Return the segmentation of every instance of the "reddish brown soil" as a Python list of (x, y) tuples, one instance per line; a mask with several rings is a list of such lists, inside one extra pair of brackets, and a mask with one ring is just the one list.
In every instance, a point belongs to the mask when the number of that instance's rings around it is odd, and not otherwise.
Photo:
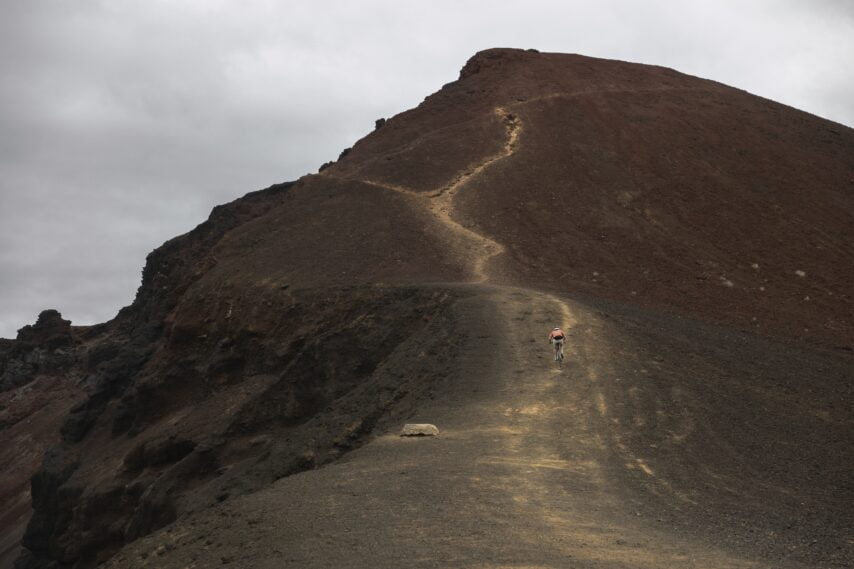
[[(501, 120), (492, 110), (518, 117), (521, 129), (513, 154), (493, 164), (464, 186), (456, 201), (458, 218), (507, 247), (506, 253), (494, 260), (493, 281), (552, 290), (572, 290), (647, 306), (664, 307), (772, 335), (785, 335), (853, 349), (854, 313), (851, 296), (854, 232), (851, 213), (854, 208), (854, 134), (851, 129), (714, 82), (682, 75), (667, 69), (567, 55), (498, 50), (482, 53), (464, 68), (462, 79), (427, 99), (421, 106), (391, 119), (379, 131), (360, 142), (344, 160), (323, 173), (390, 183), (419, 191), (440, 186), (499, 149)], [(464, 128), (467, 153), (458, 151)]]
[[(854, 131), (716, 83), (657, 67), (519, 50), (488, 50), (468, 61), (458, 80), (385, 124), (320, 174), (258, 192), (216, 209), (207, 222), (150, 254), (137, 300), (104, 328), (102, 357), (79, 364), (97, 377), (90, 397), (64, 420), (62, 439), (33, 480), (34, 514), (19, 567), (90, 567), (108, 559), (110, 567), (403, 567), (841, 567), (852, 560), (851, 486), (852, 254), (854, 219)], [(557, 323), (570, 329), (567, 366), (556, 370), (543, 340)], [(438, 423), (439, 439), (404, 441), (394, 435), (405, 420)]]

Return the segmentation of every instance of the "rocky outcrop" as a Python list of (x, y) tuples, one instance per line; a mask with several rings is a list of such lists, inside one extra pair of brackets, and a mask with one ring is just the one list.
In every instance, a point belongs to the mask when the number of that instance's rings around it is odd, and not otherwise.
[(70, 320), (63, 320), (59, 312), (53, 309), (42, 311), (34, 325), (27, 325), (19, 330), (16, 340), (12, 342), (5, 341), (5, 346), (0, 346), (0, 393), (29, 383), (40, 375), (61, 375), (68, 372), (78, 362), (73, 349), (79, 342), (72, 333)]
[[(20, 563), (24, 566), (40, 566), (52, 558), (74, 563), (80, 552), (99, 548), (83, 539), (71, 546), (71, 554), (56, 544), (69, 538), (66, 525), (77, 518), (79, 525), (109, 509), (101, 507), (103, 498), (112, 507), (114, 503), (99, 493), (87, 503), (80, 503), (84, 489), (68, 481), (81, 465), (81, 442), (115, 399), (125, 393), (162, 342), (165, 316), (197, 277), (217, 262), (208, 255), (212, 246), (233, 227), (263, 213), (291, 184), (280, 184), (258, 192), (254, 192), (235, 202), (214, 208), (209, 219), (187, 234), (171, 240), (149, 255), (141, 284), (134, 303), (121, 311), (115, 320), (75, 335), (68, 321), (62, 320), (57, 311), (44, 311), (35, 325), (23, 328), (14, 342), (8, 343), (3, 352), (0, 385), (7, 389), (28, 383), (47, 373), (60, 375), (70, 382), (85, 386), (88, 395), (73, 406), (74, 399), (55, 419), (62, 442), (50, 452), (32, 482), (34, 516), (23, 542), (30, 550)], [(154, 527), (172, 518), (161, 513), (148, 515), (148, 527)], [(105, 536), (91, 536), (96, 544), (111, 543), (114, 531)], [(141, 482), (132, 487), (131, 494), (143, 495), (149, 486)], [(17, 404), (18, 415), (27, 416), (24, 406)], [(122, 520), (122, 513), (112, 515)], [(106, 494), (114, 497), (114, 489)]]
[[(402, 377), (398, 365), (393, 372), (383, 368), (414, 337), (436, 326), (428, 335), (448, 343), (442, 322), (444, 306), (453, 296), (433, 290), (407, 289), (393, 292), (352, 289), (338, 292), (338, 301), (330, 303), (328, 294), (275, 292), (281, 317), (278, 333), (246, 330), (249, 322), (240, 322), (235, 330), (225, 331), (218, 322), (192, 324), (177, 319), (169, 337), (153, 353), (135, 360), (110, 359), (116, 367), (102, 366), (102, 376), (91, 396), (71, 412), (62, 429), (65, 443), (54, 449), (33, 482), (35, 515), (23, 540), (31, 555), (20, 567), (41, 567), (49, 558), (82, 568), (94, 565), (117, 548), (174, 520), (177, 516), (262, 487), (276, 479), (323, 464), (360, 445), (378, 424), (403, 411), (412, 395), (430, 387)], [(105, 459), (97, 469), (85, 461), (95, 453)], [(104, 391), (103, 385), (125, 385), (122, 391)], [(337, 322), (336, 330), (325, 330), (325, 322)]]
[(35, 324), (26, 326), (20, 330), (16, 340), (3, 342), (0, 346), (0, 463), (6, 465), (0, 475), (0, 502), (4, 503), (0, 516), (0, 567), (9, 567), (19, 553), (22, 534), (31, 516), (30, 479), (40, 466), (45, 452), (59, 441), (59, 428), (71, 407), (82, 398), (87, 388), (86, 356), (87, 342), (93, 333), (91, 329), (75, 328), (55, 310), (45, 310), (39, 315)]

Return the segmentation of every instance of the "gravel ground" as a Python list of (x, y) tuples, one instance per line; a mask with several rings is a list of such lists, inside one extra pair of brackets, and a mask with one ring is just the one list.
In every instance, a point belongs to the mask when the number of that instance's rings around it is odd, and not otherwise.
[[(808, 380), (842, 383), (851, 363), (836, 356), (796, 353), (780, 345), (670, 317), (623, 311), (617, 305), (593, 307), (519, 289), (479, 287), (482, 293), (459, 301), (455, 307), (460, 343), (453, 370), (445, 377), (424, 377), (435, 386), (409, 421), (436, 423), (442, 432), (436, 438), (400, 438), (394, 428), (328, 467), (291, 476), (258, 493), (225, 502), (212, 510), (189, 516), (123, 549), (106, 567), (357, 567), (842, 567), (853, 558), (845, 533), (852, 516), (838, 504), (851, 502), (842, 474), (846, 461), (844, 414), (821, 417), (827, 436), (839, 436), (841, 454), (819, 457), (809, 447), (796, 448), (812, 430), (812, 402), (793, 390), (790, 379), (821, 361), (823, 371)], [(545, 337), (556, 322), (569, 328), (568, 361), (561, 370), (552, 362)], [(804, 455), (806, 460), (824, 459), (823, 470), (807, 483), (793, 457)], [(765, 418), (730, 407), (736, 399), (751, 407), (761, 398), (777, 400), (777, 408), (758, 410)], [(771, 443), (796, 447), (787, 454), (750, 450)], [(418, 373), (418, 352), (400, 353), (412, 373)], [(730, 377), (731, 367), (745, 364), (741, 378)], [(790, 423), (790, 433), (780, 433), (777, 424)], [(786, 407), (794, 396), (802, 412)]]

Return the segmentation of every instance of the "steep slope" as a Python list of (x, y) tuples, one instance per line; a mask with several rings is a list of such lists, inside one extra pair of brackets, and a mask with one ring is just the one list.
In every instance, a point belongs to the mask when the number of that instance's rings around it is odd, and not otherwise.
[[(571, 557), (580, 567), (671, 566), (835, 566), (850, 558), (851, 500), (850, 369), (854, 330), (851, 305), (854, 143), (852, 130), (716, 83), (649, 66), (519, 50), (487, 50), (468, 61), (459, 78), (415, 108), (390, 119), (319, 174), (254, 193), (218, 209), (197, 229), (164, 245), (149, 257), (136, 301), (105, 326), (100, 347), (106, 354), (88, 399), (67, 416), (62, 437), (32, 481), (34, 509), (18, 567), (91, 567), (111, 557), (125, 545), (168, 526), (112, 558), (114, 566), (191, 566), (239, 560), (243, 566), (395, 566), (413, 558), (441, 564), (554, 566)], [(570, 366), (556, 374), (539, 344), (554, 322), (572, 327)], [(418, 447), (386, 436), (408, 417), (440, 422), (447, 435)], [(403, 525), (408, 515), (443, 524), (437, 529), (383, 525), (394, 506)], [(390, 479), (417, 472), (418, 491)], [(346, 562), (345, 555), (361, 543), (371, 547)]]
[(854, 192), (853, 130), (713, 82), (686, 76), (667, 69), (567, 55), (491, 49), (478, 55), (463, 68), (460, 80), (427, 99), (421, 106), (391, 119), (378, 132), (358, 143), (345, 159), (322, 173), (426, 193), (460, 189), (454, 219), (507, 248), (491, 261), (493, 281), (558, 290), (572, 290), (649, 306), (666, 307), (770, 334), (783, 334), (852, 349), (854, 319), (851, 294)]
[[(443, 431), (438, 439), (415, 440), (398, 437), (399, 425), (332, 466), (289, 477), (260, 492), (193, 515), (123, 550), (106, 566), (180, 568), (231, 564), (241, 567), (558, 567), (597, 568), (744, 567), (795, 568), (844, 566), (851, 560), (850, 513), (845, 491), (851, 454), (844, 398), (851, 396), (849, 359), (824, 357), (715, 327), (606, 304), (577, 303), (524, 289), (477, 285), (451, 308), (459, 353), (435, 379), (436, 396), (422, 401), (409, 419), (439, 424)], [(571, 332), (567, 366), (559, 370), (551, 361), (542, 334), (559, 317)], [(811, 370), (818, 363), (824, 368), (817, 378)]]
[(84, 398), (88, 383), (83, 363), (87, 358), (87, 347), (98, 340), (97, 329), (75, 329), (54, 310), (46, 310), (40, 314), (36, 323), (22, 328), (14, 341), (0, 340), (0, 463), (5, 465), (0, 475), (0, 502), (3, 506), (0, 516), (0, 567), (9, 567), (20, 554), (22, 536), (31, 515), (30, 478), (38, 469), (45, 451), (59, 442), (59, 429), (65, 416), (74, 405)]

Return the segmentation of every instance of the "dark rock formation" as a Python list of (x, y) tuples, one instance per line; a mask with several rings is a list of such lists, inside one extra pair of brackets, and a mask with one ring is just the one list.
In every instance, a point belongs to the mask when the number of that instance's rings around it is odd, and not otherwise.
[(48, 349), (53, 349), (67, 346), (72, 343), (71, 322), (63, 319), (58, 311), (51, 309), (41, 311), (35, 324), (25, 326), (18, 331), (17, 340), (20, 344), (38, 344)]
[(0, 393), (24, 385), (33, 380), (39, 375), (49, 374), (60, 375), (67, 372), (77, 359), (71, 352), (76, 342), (72, 334), (70, 322), (62, 319), (60, 313), (55, 310), (45, 310), (38, 317), (37, 322), (33, 325), (27, 325), (19, 330), (16, 341), (5, 343), (5, 349), (0, 346)]
[(0, 462), (6, 465), (0, 478), (0, 501), (4, 506), (0, 512), (0, 567), (10, 566), (19, 553), (22, 534), (31, 516), (30, 484), (29, 480), (41, 463), (45, 451), (59, 441), (59, 427), (71, 407), (82, 397), (87, 385), (86, 360), (86, 342), (94, 336), (91, 330), (74, 328), (55, 310), (45, 310), (39, 316), (35, 324), (26, 326), (20, 330), (15, 341), (4, 341), (0, 346)]

